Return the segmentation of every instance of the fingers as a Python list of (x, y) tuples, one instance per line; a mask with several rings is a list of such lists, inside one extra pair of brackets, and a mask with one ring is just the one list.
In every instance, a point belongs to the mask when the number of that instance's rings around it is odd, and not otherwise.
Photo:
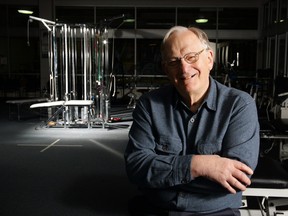
[(236, 189), (243, 191), (246, 190), (246, 187), (251, 184), (251, 180), (250, 179), (246, 174), (251, 175), (253, 174), (253, 170), (246, 165), (238, 161), (234, 161), (234, 164), (235, 168), (233, 172), (231, 172), (231, 177), (226, 180), (227, 184), (223, 186), (225, 187), (232, 193), (236, 193)]
[(231, 183), (230, 185), (227, 181), (223, 184), (224, 188), (225, 188), (231, 193), (235, 194), (236, 192), (236, 191), (231, 185)]
[[(246, 186), (251, 184), (251, 180), (250, 179), (242, 170), (238, 170), (236, 169), (232, 174), (232, 175), (236, 180), (237, 178), (237, 181), (246, 187)], [(240, 187), (239, 189), (241, 189)], [(253, 171), (252, 172), (253, 174)]]
[(246, 184), (243, 184), (243, 182), (238, 180), (239, 179), (234, 178), (232, 181), (228, 182), (231, 187), (235, 190), (236, 189), (243, 191), (245, 191), (247, 186)]
[(253, 175), (253, 170), (243, 163), (239, 161), (223, 157), (212, 155), (194, 155), (191, 161), (191, 173), (194, 178), (201, 176), (208, 178), (217, 182), (220, 184), (230, 192), (235, 193), (240, 190), (242, 191), (246, 190), (247, 185), (251, 185), (251, 180), (247, 175)]
[[(236, 190), (245, 191), (248, 184), (244, 184), (243, 182), (236, 178), (232, 177), (230, 179), (225, 181), (224, 184), (222, 184), (228, 191), (234, 194), (236, 193)], [(250, 178), (249, 180), (249, 185), (250, 183)]]
[(253, 174), (253, 170), (249, 167), (243, 163), (240, 162), (235, 160), (234, 163), (235, 163), (235, 167), (243, 172), (244, 172), (248, 175), (252, 175)]

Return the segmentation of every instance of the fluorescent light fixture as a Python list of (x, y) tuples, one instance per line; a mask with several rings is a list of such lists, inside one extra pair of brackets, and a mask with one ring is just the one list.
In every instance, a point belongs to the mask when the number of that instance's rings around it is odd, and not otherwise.
[(129, 18), (128, 19), (124, 19), (123, 22), (127, 23), (131, 23), (135, 22), (135, 19)]
[(196, 22), (197, 23), (202, 24), (203, 23), (207, 23), (208, 21), (208, 19), (204, 18), (199, 18), (195, 20)]
[(33, 11), (24, 9), (20, 9), (19, 8), (18, 13), (30, 15), (33, 14)]

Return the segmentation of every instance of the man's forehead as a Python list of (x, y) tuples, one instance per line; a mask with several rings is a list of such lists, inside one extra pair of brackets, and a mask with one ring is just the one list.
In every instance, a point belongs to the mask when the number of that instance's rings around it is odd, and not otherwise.
[(188, 30), (187, 31), (175, 32), (172, 34), (170, 36), (167, 40), (166, 43), (166, 48), (170, 49), (174, 49), (178, 47), (178, 48), (182, 48), (182, 46), (197, 46), (202, 44), (199, 38), (192, 32)]

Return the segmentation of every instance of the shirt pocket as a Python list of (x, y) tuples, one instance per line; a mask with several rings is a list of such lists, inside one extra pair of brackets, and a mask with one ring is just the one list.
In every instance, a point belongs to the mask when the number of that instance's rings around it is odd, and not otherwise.
[(157, 154), (164, 155), (179, 155), (182, 151), (183, 147), (181, 139), (173, 137), (165, 136), (160, 136), (158, 140), (156, 142), (156, 150)]
[(222, 142), (218, 140), (210, 141), (200, 140), (197, 146), (197, 153), (203, 155), (207, 155), (220, 154), (221, 148), (221, 144)]

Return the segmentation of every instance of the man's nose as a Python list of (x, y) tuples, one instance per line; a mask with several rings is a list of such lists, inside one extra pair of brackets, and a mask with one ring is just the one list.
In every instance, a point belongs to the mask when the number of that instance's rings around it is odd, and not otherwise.
[(186, 71), (189, 67), (191, 64), (187, 63), (185, 59), (184, 58), (180, 58), (182, 59), (179, 59), (179, 65), (182, 70), (182, 71)]

